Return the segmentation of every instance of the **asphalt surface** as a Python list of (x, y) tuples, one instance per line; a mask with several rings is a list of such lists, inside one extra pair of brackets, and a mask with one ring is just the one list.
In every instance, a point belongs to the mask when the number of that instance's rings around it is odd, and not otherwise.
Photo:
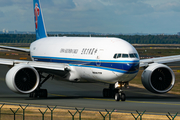
[(48, 96), (50, 96), (46, 99), (34, 99), (27, 97), (30, 95), (24, 95), (15, 93), (10, 90), (6, 85), (4, 78), (9, 68), (5, 66), (0, 65), (0, 103), (13, 103), (24, 104), (47, 105), (57, 105), (62, 108), (69, 107), (73, 108), (75, 107), (79, 108), (83, 108), (95, 110), (109, 109), (110, 110), (115, 109), (120, 112), (134, 112), (137, 110), (142, 112), (146, 109), (146, 113), (153, 114), (166, 114), (167, 112), (174, 113), (179, 112), (180, 114), (180, 95), (176, 95), (165, 93), (167, 94), (155, 94), (151, 93), (144, 89), (129, 86), (131, 87), (128, 89), (124, 89), (124, 91), (128, 99), (124, 102), (119, 101), (119, 102), (114, 101), (114, 99), (109, 99), (103, 98), (102, 93), (103, 88), (108, 87), (108, 85), (107, 84), (97, 83), (72, 83), (63, 81), (55, 80), (50, 80), (45, 83), (44, 83), (42, 88), (44, 88), (48, 89)]

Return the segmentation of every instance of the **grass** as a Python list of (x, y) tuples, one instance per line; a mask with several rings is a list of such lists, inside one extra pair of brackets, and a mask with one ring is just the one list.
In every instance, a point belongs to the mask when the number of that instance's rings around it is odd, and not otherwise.
[(0, 58), (13, 59), (18, 59), (16, 60), (20, 59), (19, 60), (23, 58), (27, 60), (31, 60), (30, 56), (26, 53), (22, 52), (12, 51), (0, 51)]
[(137, 50), (140, 56), (151, 56), (149, 57), (158, 56), (164, 56), (179, 55), (180, 53), (180, 49), (146, 49), (138, 48)]
[[(23, 112), (21, 108), (17, 105), (6, 105), (6, 104), (2, 107), (1, 112), (1, 119), (6, 120), (13, 120), (14, 118), (14, 116), (10, 108), (14, 111), (15, 111), (19, 108), (20, 108), (17, 112), (15, 117), (18, 120), (23, 118)], [(35, 120), (40, 119), (38, 120), (42, 119), (42, 115), (39, 110), (40, 109), (43, 113), (46, 111), (47, 107), (40, 106), (34, 107), (30, 105), (30, 106), (27, 107), (25, 111), (25, 118), (26, 120), (30, 120), (34, 119)], [(53, 119), (56, 120), (62, 119), (64, 120), (68, 120), (72, 119), (72, 116), (69, 114), (68, 109), (56, 108), (53, 112)], [(86, 110), (86, 109), (82, 112), (81, 117), (84, 120), (100, 120), (104, 118), (100, 115), (99, 111), (94, 111)], [(114, 120), (132, 120), (134, 119), (131, 113), (122, 113), (117, 111), (119, 110), (115, 110), (111, 115), (111, 119)], [(168, 119), (166, 115), (158, 115), (146, 114), (146, 113), (142, 116), (143, 120), (161, 120)], [(49, 109), (48, 109), (46, 113), (45, 112), (44, 117), (46, 120), (50, 120), (51, 118), (51, 113)], [(76, 120), (80, 119), (79, 118), (79, 113), (76, 113), (74, 117), (75, 119)], [(75, 111), (77, 110), (69, 109), (69, 111), (71, 111), (74, 116)], [(107, 113), (106, 111), (105, 111), (101, 111), (104, 117)], [(139, 115), (134, 111), (133, 113), (136, 118)], [(180, 119), (180, 116), (177, 116), (176, 119)], [(106, 119), (109, 119), (109, 115), (108, 116), (107, 114)], [(25, 107), (24, 105), (23, 109)]]

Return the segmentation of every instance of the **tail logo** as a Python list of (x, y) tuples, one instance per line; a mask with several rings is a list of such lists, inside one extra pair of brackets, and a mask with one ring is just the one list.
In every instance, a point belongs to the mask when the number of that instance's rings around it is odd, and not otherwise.
[(40, 13), (40, 10), (37, 3), (36, 2), (34, 12), (35, 17), (35, 21), (36, 31), (38, 28), (38, 17)]

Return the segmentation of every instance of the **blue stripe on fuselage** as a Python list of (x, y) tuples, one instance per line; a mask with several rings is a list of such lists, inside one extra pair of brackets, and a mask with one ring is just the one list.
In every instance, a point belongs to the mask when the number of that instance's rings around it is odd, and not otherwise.
[(139, 69), (139, 60), (129, 61), (131, 60), (99, 60), (83, 59), (67, 58), (52, 57), (32, 56), (33, 57), (35, 61), (51, 62), (60, 63), (67, 63), (71, 65), (71, 66), (88, 67), (102, 69), (118, 72), (122, 73), (126, 73), (130, 74), (137, 73)]

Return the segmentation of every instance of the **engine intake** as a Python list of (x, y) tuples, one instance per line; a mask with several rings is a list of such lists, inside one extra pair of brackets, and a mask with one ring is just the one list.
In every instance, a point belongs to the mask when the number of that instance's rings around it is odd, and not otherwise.
[(18, 65), (17, 65), (11, 68), (6, 75), (6, 83), (9, 88), (13, 91), (19, 93), (30, 93), (32, 92), (38, 87), (39, 83), (39, 75), (37, 71), (32, 67), (28, 65), (24, 64), (20, 64)]
[(150, 64), (150, 66), (143, 71), (141, 78), (143, 84), (145, 88), (151, 92), (156, 93), (165, 93), (169, 91), (173, 88), (175, 81), (175, 76), (172, 70), (167, 66), (163, 64), (153, 63), (154, 64)]

